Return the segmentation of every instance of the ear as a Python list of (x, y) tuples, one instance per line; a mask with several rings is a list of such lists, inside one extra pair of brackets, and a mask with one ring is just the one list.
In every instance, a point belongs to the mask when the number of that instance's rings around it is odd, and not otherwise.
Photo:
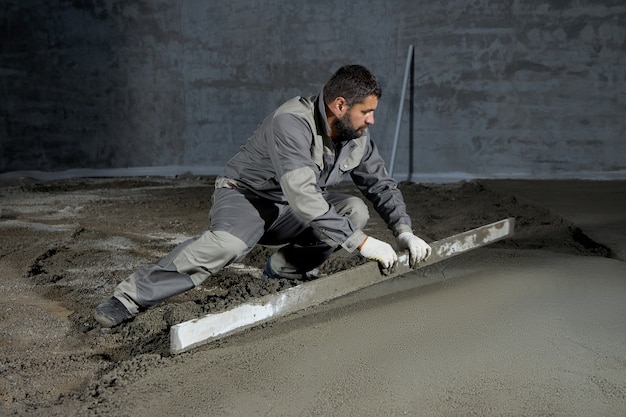
[(336, 117), (341, 117), (347, 112), (349, 105), (348, 107), (347, 102), (344, 97), (339, 96), (332, 101), (330, 106), (331, 110)]

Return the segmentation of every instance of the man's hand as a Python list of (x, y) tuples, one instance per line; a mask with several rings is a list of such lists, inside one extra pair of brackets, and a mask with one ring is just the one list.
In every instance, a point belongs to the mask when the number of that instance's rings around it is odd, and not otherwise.
[(377, 261), (383, 270), (392, 270), (398, 260), (396, 252), (391, 245), (369, 236), (360, 244), (359, 248), (361, 255), (368, 259)]
[(418, 264), (426, 259), (430, 256), (432, 249), (425, 241), (410, 232), (403, 232), (397, 238), (398, 248), (401, 250), (408, 249), (410, 256), (410, 267), (413, 268)]

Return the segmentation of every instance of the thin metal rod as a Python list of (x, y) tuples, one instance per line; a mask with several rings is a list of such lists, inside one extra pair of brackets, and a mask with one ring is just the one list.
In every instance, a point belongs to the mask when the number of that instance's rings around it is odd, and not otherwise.
[(399, 134), (405, 98), (411, 65), (412, 60), (413, 56), (413, 45), (410, 45), (408, 50), (406, 63), (403, 84), (401, 92), (401, 96), (400, 100), (398, 113), (393, 145), (389, 168), (388, 171), (390, 176), (393, 176), (397, 148), (398, 144)]

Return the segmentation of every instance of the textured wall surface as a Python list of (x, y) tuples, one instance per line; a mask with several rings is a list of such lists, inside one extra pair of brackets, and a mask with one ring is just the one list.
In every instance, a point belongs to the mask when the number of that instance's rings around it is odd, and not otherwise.
[(281, 102), (297, 94), (314, 95), (337, 67), (347, 63), (363, 63), (382, 78), (384, 92), (372, 131), (384, 156), (391, 157), (408, 46), (415, 45), (411, 88), (407, 89), (394, 172), (399, 179), (448, 177), (625, 178), (626, 169), (626, 6), (623, 1), (423, 0), (341, 2), (337, 1), (280, 1), (276, 0), (212, 2), (197, 0), (81, 0), (67, 1), (0, 0), (0, 173), (25, 170), (58, 171), (83, 168), (94, 169), (178, 166), (204, 173), (218, 173), (224, 162), (241, 146), (263, 117)]

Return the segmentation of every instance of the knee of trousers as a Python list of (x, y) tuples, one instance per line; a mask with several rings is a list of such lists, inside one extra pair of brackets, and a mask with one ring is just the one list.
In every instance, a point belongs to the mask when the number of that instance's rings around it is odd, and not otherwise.
[(347, 217), (357, 228), (362, 229), (365, 227), (370, 217), (369, 210), (367, 206), (364, 201), (357, 197), (350, 197), (345, 200), (341, 206), (338, 211), (339, 214)]
[(244, 241), (225, 231), (208, 231), (204, 233), (195, 241), (182, 250), (175, 258), (173, 262), (178, 272), (189, 275), (196, 286), (201, 284), (205, 279), (213, 273), (215, 273), (242, 256), (247, 252), (248, 246)]

